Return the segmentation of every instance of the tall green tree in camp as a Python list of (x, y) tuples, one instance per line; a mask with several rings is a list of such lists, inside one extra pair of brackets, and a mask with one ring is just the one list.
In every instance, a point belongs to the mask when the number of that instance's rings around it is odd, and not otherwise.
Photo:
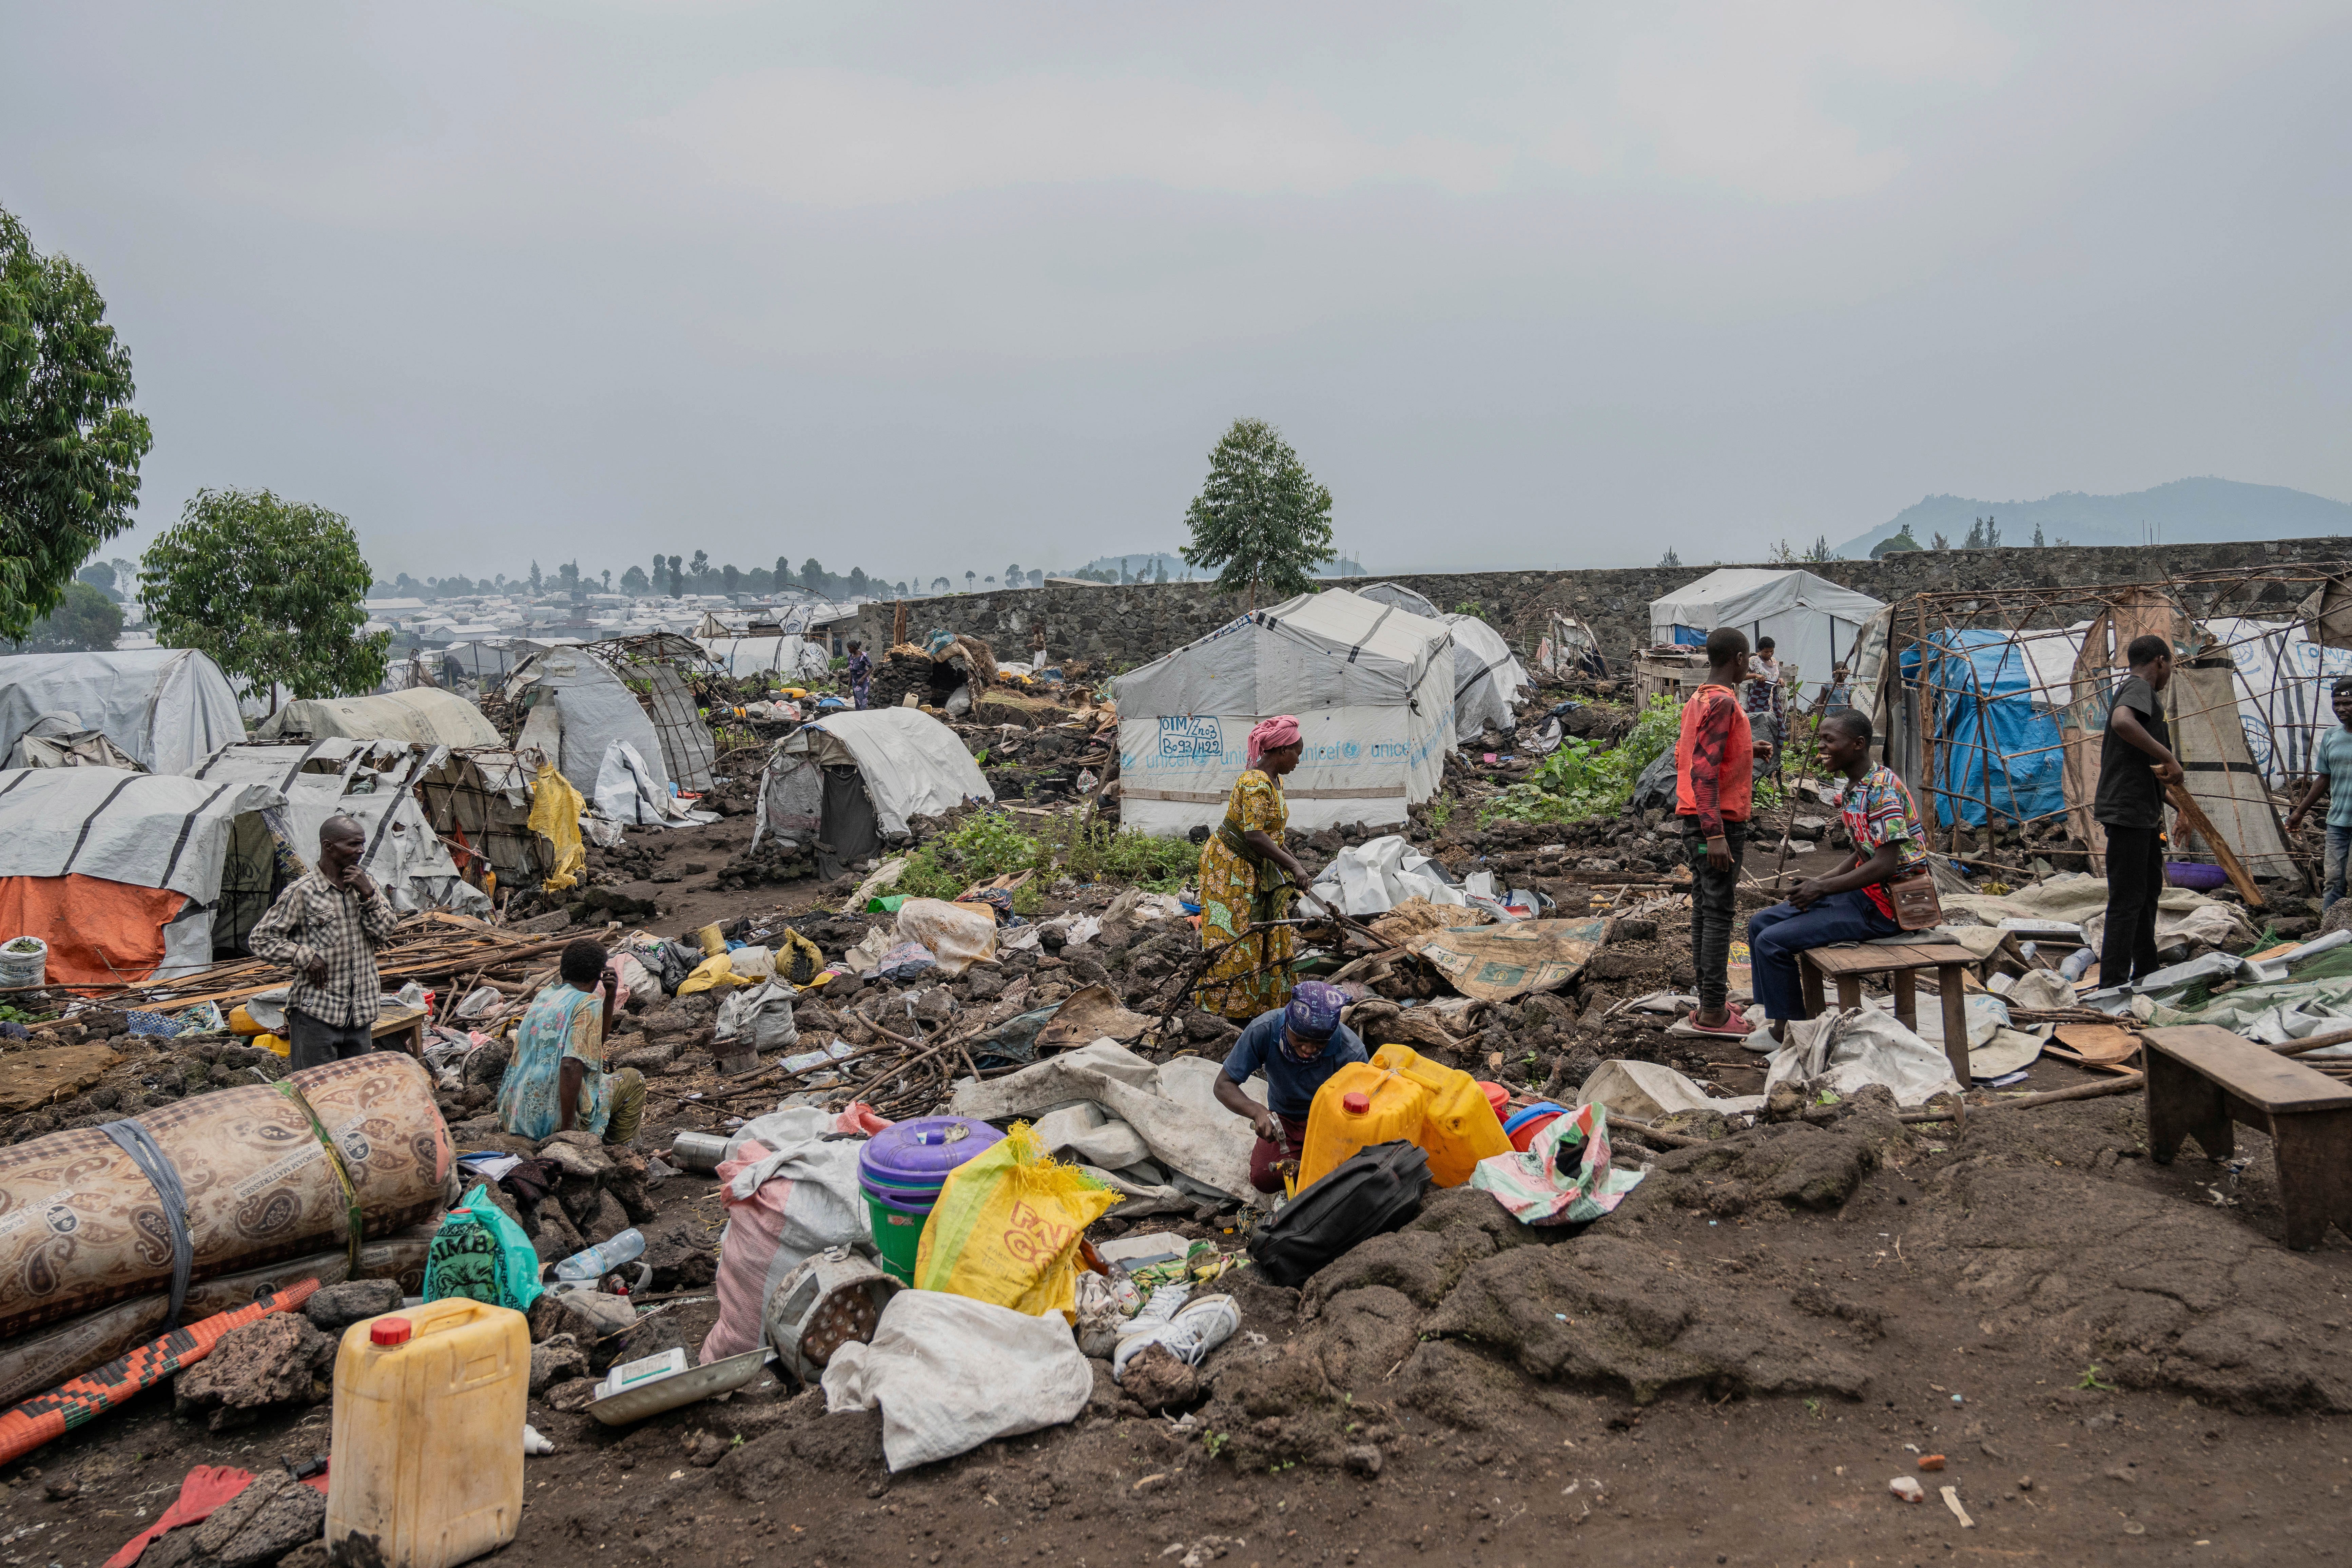
[(139, 488), (139, 465), (152, 445), (148, 422), (130, 406), (134, 392), (130, 355), (104, 319), (105, 304), (88, 274), (67, 258), (40, 255), (19, 219), (0, 208), (0, 637), (21, 638), (59, 603), (70, 580), (100, 542), (129, 527)]
[(348, 519), (320, 507), (282, 500), (269, 491), (205, 490), (187, 502), (180, 521), (146, 552), (140, 577), (141, 595), (152, 613), (158, 641), (167, 647), (194, 647), (206, 653), (247, 696), (275, 698), (275, 687), (285, 686), (296, 700), (371, 692), (383, 680), (389, 633), (363, 634), (371, 574)]
[(672, 554), (667, 558), (667, 573), (669, 596), (681, 597), (683, 591), (681, 570), (681, 555)]
[(1218, 585), (1229, 592), (1245, 591), (1252, 609), (1261, 589), (1281, 597), (1309, 590), (1311, 570), (1333, 560), (1330, 493), (1315, 480), (1275, 427), (1262, 419), (1238, 418), (1212, 452), (1209, 476), (1186, 513), (1193, 542), (1181, 552), (1190, 564), (1219, 568)]
[(625, 571), (621, 580), (624, 592), (633, 595), (642, 595), (651, 591), (651, 583), (642, 567), (633, 565)]

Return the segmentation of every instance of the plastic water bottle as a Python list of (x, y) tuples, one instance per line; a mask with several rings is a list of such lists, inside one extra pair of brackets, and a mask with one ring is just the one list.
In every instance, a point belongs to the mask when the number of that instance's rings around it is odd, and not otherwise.
[(2060, 964), (2060, 973), (2070, 982), (2079, 981), (2097, 956), (2090, 947), (2084, 946), (2075, 950)]
[(579, 1282), (597, 1281), (641, 1255), (645, 1248), (645, 1240), (640, 1231), (631, 1227), (597, 1245), (585, 1249), (560, 1262), (556, 1267), (556, 1277), (562, 1280)]

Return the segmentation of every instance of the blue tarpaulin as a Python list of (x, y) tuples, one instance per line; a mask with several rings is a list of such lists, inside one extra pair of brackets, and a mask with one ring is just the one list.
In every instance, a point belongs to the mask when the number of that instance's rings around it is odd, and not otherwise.
[[(1974, 828), (1985, 824), (1987, 719), (1991, 753), (1990, 803), (1997, 817), (2017, 822), (2063, 811), (2062, 738), (2057, 712), (2034, 698), (2032, 673), (2021, 647), (2006, 631), (1954, 629), (1929, 637), (1929, 684), (1936, 691), (1934, 731), (1937, 739), (1936, 816), (1943, 826), (1958, 819)], [(1921, 648), (1914, 645), (1901, 655), (1906, 681), (1917, 682)]]

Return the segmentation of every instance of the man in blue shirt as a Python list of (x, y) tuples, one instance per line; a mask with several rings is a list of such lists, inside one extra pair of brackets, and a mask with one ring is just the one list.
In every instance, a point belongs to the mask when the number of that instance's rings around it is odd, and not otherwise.
[[(1346, 996), (1334, 985), (1309, 980), (1295, 987), (1286, 1006), (1264, 1012), (1247, 1025), (1227, 1056), (1213, 1091), (1220, 1105), (1250, 1121), (1258, 1136), (1252, 1153), (1250, 1180), (1258, 1192), (1279, 1193), (1284, 1187), (1279, 1163), (1301, 1152), (1314, 1094), (1343, 1064), (1370, 1060), (1361, 1038), (1339, 1021)], [(1267, 1105), (1258, 1105), (1240, 1087), (1255, 1071), (1263, 1071), (1267, 1080)]]
[(2289, 833), (2296, 830), (2324, 788), (2329, 796), (2326, 832), (2326, 877), (2322, 910), (2346, 896), (2347, 852), (2352, 852), (2352, 675), (2336, 679), (2332, 689), (2332, 704), (2340, 727), (2321, 735), (2315, 751), (2315, 773), (2309, 787), (2286, 821)]

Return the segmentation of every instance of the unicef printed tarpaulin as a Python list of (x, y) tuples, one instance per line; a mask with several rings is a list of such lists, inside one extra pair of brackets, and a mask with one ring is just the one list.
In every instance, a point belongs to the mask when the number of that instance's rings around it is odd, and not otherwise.
[[(2007, 631), (1957, 629), (1936, 633), (1928, 641), (1927, 679), (1935, 699), (1937, 823), (1948, 826), (1957, 817), (1970, 827), (1984, 825), (1989, 746), (1991, 772), (1990, 797), (1995, 816), (2017, 822), (2061, 812), (2065, 807), (2062, 736), (2055, 709), (2064, 706), (2065, 689), (2041, 690), (2033, 651)], [(1901, 655), (1905, 679), (1918, 679), (1921, 650), (1916, 644)]]
[(1441, 623), (1339, 589), (1329, 589), (1252, 613), (1113, 683), (1119, 711), (1120, 797), (1124, 826), (1171, 837), (1221, 821), (1232, 785), (1244, 769), (1248, 732), (1260, 719), (1287, 712), (1299, 720), (1305, 748), (1299, 768), (1284, 781), (1291, 827), (1310, 831), (1343, 823), (1396, 824), (1435, 792), (1454, 732), (1453, 634)]

